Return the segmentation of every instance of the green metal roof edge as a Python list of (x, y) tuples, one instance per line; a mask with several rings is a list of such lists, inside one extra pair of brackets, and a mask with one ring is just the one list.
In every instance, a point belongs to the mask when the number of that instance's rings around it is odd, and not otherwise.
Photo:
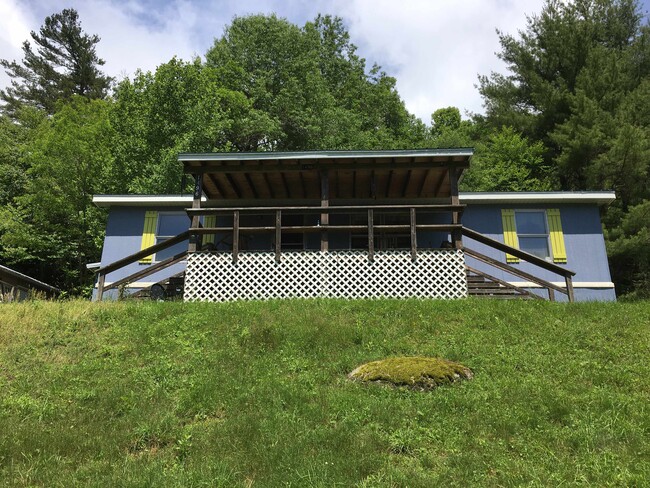
[(322, 151), (260, 152), (222, 152), (200, 153), (181, 153), (177, 156), (180, 162), (190, 161), (203, 161), (234, 160), (297, 159), (366, 158), (417, 156), (464, 156), (471, 157), (474, 152), (474, 148), (448, 148), (446, 149), (389, 150), (367, 150), (361, 151), (339, 150)]

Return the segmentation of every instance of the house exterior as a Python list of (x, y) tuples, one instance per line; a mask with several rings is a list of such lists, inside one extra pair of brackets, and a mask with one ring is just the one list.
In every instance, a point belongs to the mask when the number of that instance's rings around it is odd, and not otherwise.
[(194, 195), (96, 195), (94, 203), (109, 210), (107, 228), (95, 294), (96, 298), (117, 297), (118, 290), (142, 290), (176, 277), (182, 280), (184, 299), (216, 301), (320, 296), (354, 298), (391, 297), (459, 298), (469, 295), (541, 297), (557, 300), (614, 300), (598, 209), (614, 200), (614, 192), (484, 193), (458, 193), (458, 181), (471, 161), (472, 149), (403, 151), (344, 151), (288, 153), (235, 153), (181, 154), (178, 159), (195, 179)]

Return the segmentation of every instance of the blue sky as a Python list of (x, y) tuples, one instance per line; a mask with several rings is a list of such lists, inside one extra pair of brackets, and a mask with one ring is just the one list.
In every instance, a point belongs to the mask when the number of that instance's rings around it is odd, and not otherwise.
[[(342, 17), (359, 52), (371, 64), (376, 63), (397, 79), (399, 91), (409, 110), (428, 123), (432, 112), (440, 107), (457, 106), (463, 111), (482, 112), (482, 104), (476, 86), (478, 75), (503, 70), (503, 65), (494, 54), (499, 50), (496, 28), (512, 34), (525, 26), (525, 16), (540, 12), (544, 0), (163, 0), (0, 0), (0, 58), (21, 59), (21, 43), (28, 38), (30, 30), (37, 30), (46, 16), (69, 7), (78, 9), (84, 31), (101, 36), (97, 52), (106, 60), (105, 71), (118, 79), (133, 75), (136, 69), (151, 70), (175, 56), (185, 59), (203, 55), (234, 17), (255, 13), (274, 13), (299, 25), (313, 19), (318, 13), (338, 15)], [(0, 73), (0, 88), (9, 83), (5, 74)], [(643, 0), (643, 12), (650, 12), (650, 0)]]

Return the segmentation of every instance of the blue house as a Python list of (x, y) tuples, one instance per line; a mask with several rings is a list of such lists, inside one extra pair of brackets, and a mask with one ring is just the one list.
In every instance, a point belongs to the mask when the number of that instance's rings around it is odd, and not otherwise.
[(178, 159), (195, 182), (193, 195), (96, 195), (94, 203), (109, 210), (107, 229), (95, 293), (96, 299), (143, 292), (159, 298), (181, 292), (185, 300), (217, 301), (319, 296), (353, 298), (392, 297), (459, 298), (474, 295), (494, 297), (563, 300), (615, 300), (598, 210), (616, 197), (609, 192), (459, 193), (458, 182), (470, 162), (472, 149), (401, 151), (345, 151), (181, 154)]

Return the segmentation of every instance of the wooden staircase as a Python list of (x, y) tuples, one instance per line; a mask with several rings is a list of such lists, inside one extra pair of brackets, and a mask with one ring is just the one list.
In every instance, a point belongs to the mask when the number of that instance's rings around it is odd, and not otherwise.
[(498, 299), (524, 299), (528, 300), (535, 299), (540, 297), (512, 286), (507, 286), (498, 280), (492, 279), (482, 274), (477, 274), (467, 269), (468, 296), (472, 297)]

